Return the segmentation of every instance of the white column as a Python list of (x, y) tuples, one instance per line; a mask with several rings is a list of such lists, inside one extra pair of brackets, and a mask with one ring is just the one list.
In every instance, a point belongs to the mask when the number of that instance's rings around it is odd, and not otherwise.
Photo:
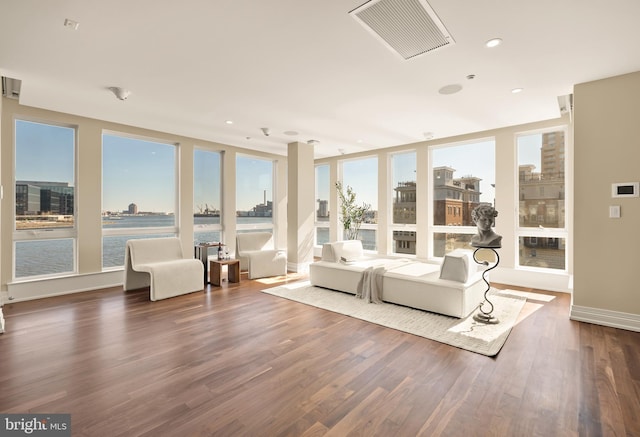
[(315, 203), (315, 174), (313, 145), (296, 142), (288, 144), (288, 158), (287, 229), (287, 244), (288, 270), (295, 272), (306, 272), (313, 259)]

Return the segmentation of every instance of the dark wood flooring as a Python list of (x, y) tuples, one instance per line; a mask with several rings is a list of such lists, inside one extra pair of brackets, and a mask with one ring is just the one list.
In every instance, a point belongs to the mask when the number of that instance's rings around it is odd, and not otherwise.
[[(498, 357), (491, 358), (260, 292), (280, 281), (250, 281), (243, 275), (242, 282), (162, 301), (150, 302), (146, 290), (125, 293), (119, 288), (4, 305), (7, 333), (0, 335), (0, 413), (71, 413), (73, 436), (378, 436), (640, 436), (640, 333), (569, 321), (570, 295), (540, 291), (537, 299), (529, 299), (518, 322)], [(289, 282), (301, 278), (290, 274)]]

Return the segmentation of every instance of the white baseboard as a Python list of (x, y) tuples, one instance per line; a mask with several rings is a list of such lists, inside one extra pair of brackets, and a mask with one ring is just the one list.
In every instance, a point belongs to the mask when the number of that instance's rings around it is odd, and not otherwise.
[(570, 312), (570, 319), (577, 321), (586, 322), (599, 325), (628, 330), (638, 332), (640, 332), (640, 315), (587, 307), (572, 305)]
[(3, 315), (2, 308), (0, 305), (0, 333), (4, 333), (5, 329), (5, 321)]
[(123, 270), (115, 270), (113, 271), (75, 275), (62, 277), (41, 279), (8, 283), (7, 288), (8, 292), (3, 298), (4, 303), (11, 303), (75, 293), (119, 286), (123, 284)]
[(309, 264), (311, 264), (307, 262), (305, 263), (301, 263), (287, 262), (287, 269), (289, 272), (302, 273), (308, 273), (309, 271)]

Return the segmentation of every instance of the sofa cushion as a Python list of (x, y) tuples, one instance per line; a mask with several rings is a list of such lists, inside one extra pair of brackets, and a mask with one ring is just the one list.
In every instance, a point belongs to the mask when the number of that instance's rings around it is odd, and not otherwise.
[(440, 279), (452, 280), (457, 282), (466, 283), (473, 274), (477, 272), (477, 265), (473, 259), (472, 250), (457, 249), (445, 255), (440, 272)]
[(340, 241), (324, 244), (322, 250), (322, 261), (337, 262), (343, 261), (350, 262), (356, 261), (363, 258), (364, 254), (361, 240), (346, 240), (344, 241)]

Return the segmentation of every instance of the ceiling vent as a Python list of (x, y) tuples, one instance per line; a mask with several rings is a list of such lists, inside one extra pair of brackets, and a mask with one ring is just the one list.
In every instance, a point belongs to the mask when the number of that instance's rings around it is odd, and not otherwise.
[(2, 76), (2, 96), (18, 100), (19, 99), (21, 84), (21, 80), (11, 78)]
[(383, 42), (386, 46), (406, 60), (456, 43), (428, 3), (424, 0), (371, 0), (348, 13)]

